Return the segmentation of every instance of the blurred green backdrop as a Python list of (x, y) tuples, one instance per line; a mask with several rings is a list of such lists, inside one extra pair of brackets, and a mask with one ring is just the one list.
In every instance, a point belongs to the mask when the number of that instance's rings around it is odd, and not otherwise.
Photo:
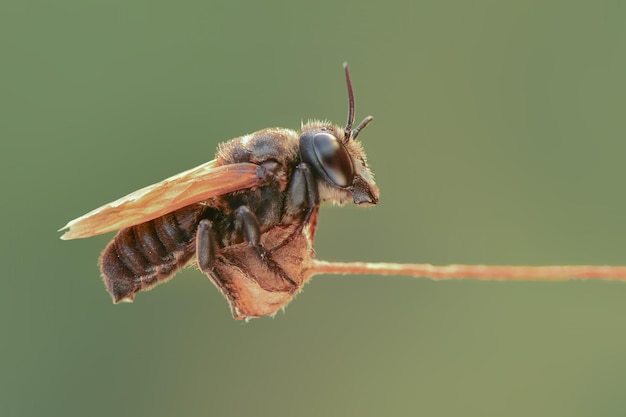
[(525, 264), (626, 264), (626, 199), (623, 192), (626, 119), (626, 5), (619, 1), (354, 1), (280, 2), (4, 0), (0, 5), (0, 94), (1, 268), (0, 416), (235, 416), (408, 415), (443, 416), (614, 416), (626, 414), (626, 286), (608, 282), (532, 283), (445, 282), (385, 277), (316, 277), (282, 315), (245, 323), (232, 321), (225, 301), (203, 274), (191, 268), (129, 305), (113, 306), (99, 277), (95, 260), (112, 235), (63, 243), (55, 231), (69, 220), (126, 193), (211, 159), (219, 142), (269, 126), (299, 127), (301, 120), (316, 117), (344, 123), (347, 107), (341, 62), (350, 62), (357, 102), (357, 119), (372, 113), (376, 121), (361, 135), (382, 192), (379, 206), (369, 209), (324, 207), (315, 248), (320, 259), (448, 263)]

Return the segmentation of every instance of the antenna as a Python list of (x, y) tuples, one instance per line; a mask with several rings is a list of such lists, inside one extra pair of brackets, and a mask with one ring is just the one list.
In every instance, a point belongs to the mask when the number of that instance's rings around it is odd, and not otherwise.
[(360, 131), (364, 128), (373, 120), (373, 116), (367, 116), (353, 131), (352, 127), (355, 117), (355, 103), (353, 90), (350, 76), (348, 66), (348, 65), (345, 61), (343, 65), (345, 73), (348, 92), (349, 100), (349, 108), (347, 124), (345, 128), (344, 143), (346, 143), (351, 139), (356, 139)]

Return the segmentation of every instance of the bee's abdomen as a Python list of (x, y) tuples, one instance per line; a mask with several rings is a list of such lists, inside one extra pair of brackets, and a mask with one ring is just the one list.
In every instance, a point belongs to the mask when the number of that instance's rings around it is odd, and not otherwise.
[(139, 291), (148, 289), (168, 279), (178, 270), (187, 264), (195, 252), (194, 240), (198, 214), (198, 209), (185, 208), (147, 222), (121, 230), (105, 249), (100, 259), (100, 267), (108, 290), (116, 303), (122, 301), (132, 301), (135, 294)]

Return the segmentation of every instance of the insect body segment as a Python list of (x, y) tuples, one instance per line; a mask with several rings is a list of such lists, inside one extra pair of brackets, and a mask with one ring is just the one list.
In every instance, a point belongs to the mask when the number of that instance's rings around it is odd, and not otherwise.
[(300, 132), (279, 128), (266, 129), (234, 139), (221, 145), (214, 160), (197, 168), (141, 190), (68, 223), (69, 230), (63, 238), (87, 237), (117, 228), (122, 228), (101, 255), (100, 265), (107, 287), (115, 302), (133, 300), (136, 294), (170, 278), (195, 256), (200, 270), (207, 274), (228, 300), (234, 317), (238, 319), (271, 315), (291, 300), (304, 284), (308, 276), (304, 273), (313, 256), (313, 241), (320, 202), (329, 200), (340, 205), (350, 200), (357, 204), (377, 204), (378, 190), (367, 165), (364, 152), (356, 138), (360, 130), (372, 120), (369, 116), (354, 130), (354, 102), (349, 75), (345, 66), (350, 101), (348, 125), (344, 128), (325, 122), (313, 121), (303, 125)]
[(137, 291), (146, 290), (170, 278), (190, 261), (195, 252), (188, 249), (195, 236), (199, 213), (203, 208), (193, 206), (178, 210), (153, 220), (122, 229), (106, 247), (100, 259), (100, 266), (108, 290), (116, 303), (122, 301), (132, 301)]

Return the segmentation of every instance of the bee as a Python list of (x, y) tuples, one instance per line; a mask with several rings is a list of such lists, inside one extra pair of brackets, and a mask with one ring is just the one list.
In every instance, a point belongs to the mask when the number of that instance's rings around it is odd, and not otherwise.
[(139, 291), (147, 290), (172, 278), (175, 273), (194, 259), (199, 269), (207, 275), (227, 300), (235, 320), (273, 315), (296, 295), (308, 279), (307, 268), (314, 257), (313, 243), (320, 203), (327, 201), (342, 205), (350, 200), (359, 205), (376, 205), (379, 198), (379, 192), (367, 163), (365, 152), (356, 137), (374, 119), (369, 115), (354, 129), (355, 103), (348, 65), (344, 64), (349, 103), (346, 128), (324, 121), (313, 120), (302, 125), (299, 132), (284, 128), (267, 128), (220, 144), (214, 160), (131, 193), (69, 222), (61, 231), (67, 229), (62, 239), (84, 238), (119, 230), (100, 256), (99, 264), (107, 289), (115, 303), (125, 301), (132, 302)]

